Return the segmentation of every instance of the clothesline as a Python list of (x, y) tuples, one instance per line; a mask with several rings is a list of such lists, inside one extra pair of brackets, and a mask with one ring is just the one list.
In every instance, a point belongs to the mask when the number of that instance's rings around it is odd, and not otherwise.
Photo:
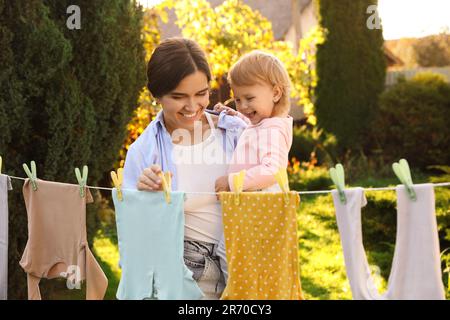
[[(316, 191), (295, 191), (299, 194), (325, 194), (330, 193), (333, 191), (331, 190), (318, 190)], [(396, 190), (396, 187), (377, 187), (373, 188), (362, 188), (366, 191), (383, 191)], [(183, 193), (190, 194), (194, 194), (213, 195), (217, 195), (217, 193), (215, 192), (191, 192), (187, 191)], [(433, 183), (431, 184), (435, 187), (445, 187), (450, 186), (450, 182), (445, 182), (441, 183)], [(112, 188), (103, 187), (89, 186), (87, 185), (86, 187), (91, 189), (106, 190), (112, 191), (114, 189)], [(18, 180), (24, 180), (24, 182), (27, 178), (11, 176), (8, 175), (10, 178)], [(76, 184), (71, 184), (74, 185), (78, 185)], [(122, 190), (126, 190), (128, 189), (124, 189)], [(296, 190), (291, 190), (294, 191)]]

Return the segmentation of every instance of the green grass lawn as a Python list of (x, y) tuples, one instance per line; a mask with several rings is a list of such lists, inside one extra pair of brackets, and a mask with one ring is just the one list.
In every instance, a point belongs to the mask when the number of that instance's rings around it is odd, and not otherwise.
[(351, 294), (349, 284), (346, 278), (344, 263), (336, 222), (334, 218), (334, 213), (331, 196), (318, 196), (306, 195), (301, 197), (300, 209), (298, 213), (299, 247), (299, 258), (301, 273), (302, 288), (307, 299), (351, 299)]
[(121, 275), (121, 270), (118, 265), (119, 261), (119, 254), (117, 242), (114, 237), (108, 236), (100, 229), (95, 238), (94, 243), (94, 248), (95, 254), (105, 274), (108, 279), (108, 286), (106, 294), (104, 298), (108, 300), (112, 299), (116, 299), (116, 294), (120, 279)]

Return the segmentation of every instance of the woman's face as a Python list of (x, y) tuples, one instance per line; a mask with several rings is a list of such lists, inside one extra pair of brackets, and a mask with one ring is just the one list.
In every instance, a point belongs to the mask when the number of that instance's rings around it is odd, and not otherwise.
[(203, 113), (209, 103), (209, 85), (206, 75), (200, 71), (196, 71), (196, 72), (185, 77), (178, 85), (175, 89), (158, 99), (157, 100), (162, 106), (163, 110), (164, 120), (167, 129), (170, 133), (177, 129), (185, 129), (190, 131), (194, 130), (194, 122), (202, 119)]

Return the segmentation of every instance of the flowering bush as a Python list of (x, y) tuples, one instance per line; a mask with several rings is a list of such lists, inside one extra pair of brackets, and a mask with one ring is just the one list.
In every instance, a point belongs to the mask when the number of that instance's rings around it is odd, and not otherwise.
[(289, 161), (287, 170), (288, 172), (289, 182), (291, 190), (314, 190), (329, 189), (332, 183), (329, 177), (328, 168), (321, 166), (316, 166), (318, 160), (313, 152), (309, 161), (301, 162), (294, 157)]

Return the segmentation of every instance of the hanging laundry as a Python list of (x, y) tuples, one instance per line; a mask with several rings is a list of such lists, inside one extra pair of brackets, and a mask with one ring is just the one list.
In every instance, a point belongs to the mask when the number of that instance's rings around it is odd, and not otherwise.
[(184, 245), (184, 192), (170, 192), (170, 203), (166, 203), (163, 192), (150, 192), (127, 189), (122, 190), (122, 200), (118, 200), (117, 189), (113, 188), (112, 195), (115, 208), (119, 250), (122, 274), (116, 297), (121, 300), (129, 299), (134, 300), (148, 299), (171, 300), (187, 299), (194, 300), (202, 298), (203, 294), (192, 276), (192, 271), (187, 268), (183, 261)]
[(34, 192), (30, 179), (26, 179), (22, 189), (28, 217), (28, 241), (20, 263), (27, 275), (28, 289), (28, 300), (40, 300), (41, 296), (39, 288), (40, 279), (44, 278), (51, 279), (59, 277), (63, 277), (68, 279), (67, 283), (69, 288), (80, 288), (80, 282), (86, 279), (86, 298), (90, 300), (103, 299), (108, 284), (108, 280), (90, 250), (87, 242), (86, 229), (86, 204), (94, 201), (88, 188), (84, 188), (84, 197), (80, 197), (80, 186), (40, 180), (36, 181), (38, 189)]
[(346, 189), (345, 193), (347, 200), (346, 205), (340, 202), (338, 192), (334, 189), (332, 194), (336, 212), (337, 222), (342, 244), (347, 274), (352, 291), (353, 299), (360, 300), (374, 300), (378, 299), (397, 300), (424, 300), (429, 299), (436, 300), (445, 299), (445, 294), (441, 276), (440, 252), (435, 211), (435, 198), (432, 184), (413, 185), (417, 196), (416, 202), (410, 199), (403, 185), (396, 186), (397, 202), (397, 229), (395, 251), (387, 289), (384, 294), (380, 294), (372, 277), (363, 245), (361, 219), (361, 208), (366, 205), (367, 201), (362, 188)]
[(12, 190), (11, 181), (9, 177), (0, 173), (0, 300), (7, 300), (7, 291), (8, 269), (8, 190)]
[(228, 264), (228, 282), (221, 298), (229, 300), (233, 299), (298, 300), (303, 298), (301, 287), (298, 259), (298, 245), (296, 213), (300, 202), (299, 195), (295, 192), (288, 192), (288, 202), (282, 193), (245, 192), (239, 195), (239, 205), (235, 201), (236, 193), (226, 192), (221, 195), (226, 253)]

